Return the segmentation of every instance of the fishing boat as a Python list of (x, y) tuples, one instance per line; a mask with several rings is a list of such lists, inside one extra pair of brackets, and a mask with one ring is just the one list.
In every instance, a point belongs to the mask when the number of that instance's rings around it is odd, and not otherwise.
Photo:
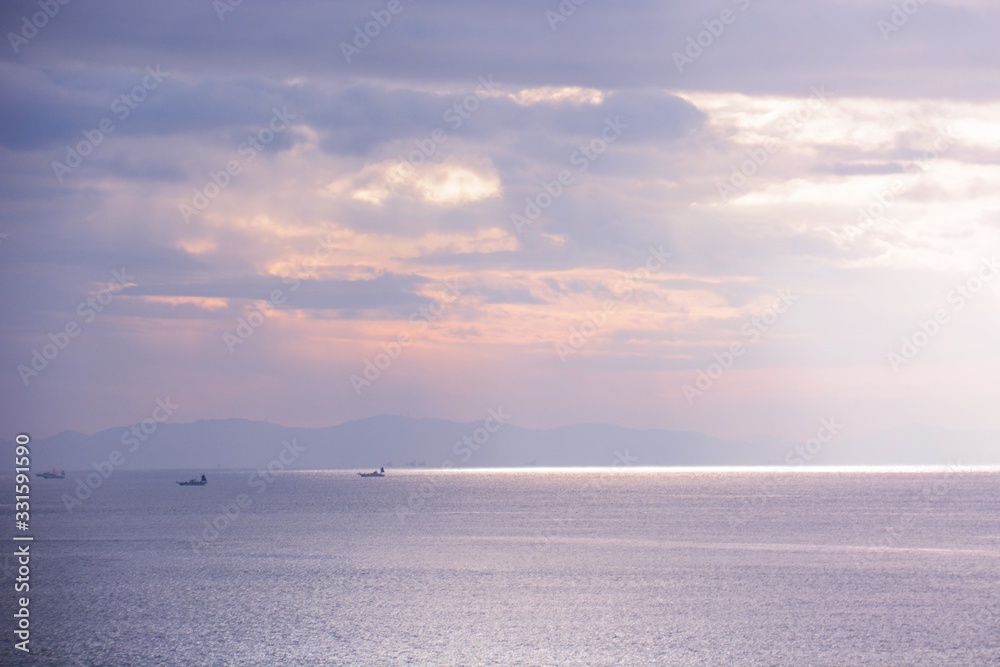
[(382, 467), (377, 471), (373, 471), (369, 473), (365, 473), (359, 472), (358, 475), (365, 478), (374, 477), (385, 477), (385, 472), (384, 467)]
[(55, 469), (51, 469), (53, 470), (36, 474), (36, 476), (45, 479), (65, 479), (65, 471), (58, 471)]
[(200, 479), (194, 478), (188, 481), (183, 481), (177, 482), (178, 485), (183, 486), (203, 486), (207, 484), (207, 477), (203, 474)]

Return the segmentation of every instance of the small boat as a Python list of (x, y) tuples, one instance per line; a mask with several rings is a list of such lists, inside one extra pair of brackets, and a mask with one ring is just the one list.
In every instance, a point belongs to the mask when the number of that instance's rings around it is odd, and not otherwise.
[(65, 479), (65, 471), (58, 471), (55, 469), (51, 469), (53, 470), (36, 474), (36, 476), (45, 479)]
[(203, 486), (207, 484), (207, 477), (203, 474), (200, 479), (194, 478), (188, 481), (177, 482), (178, 485), (183, 486)]
[(381, 467), (378, 471), (374, 471), (369, 473), (365, 473), (359, 472), (358, 475), (362, 477), (368, 478), (373, 477), (385, 477), (385, 472), (384, 467)]

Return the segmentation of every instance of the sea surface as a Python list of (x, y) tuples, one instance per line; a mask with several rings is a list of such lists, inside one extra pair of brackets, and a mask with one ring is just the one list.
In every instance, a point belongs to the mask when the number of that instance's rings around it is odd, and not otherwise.
[[(250, 471), (209, 471), (206, 487), (178, 487), (174, 482), (195, 473), (114, 471), (89, 497), (66, 508), (82, 480), (72, 474), (65, 480), (32, 480), (30, 606), (32, 654), (13, 650), (15, 562), (3, 557), (1, 664), (39, 665), (676, 665), (1000, 665), (1000, 471), (822, 471), (619, 469), (577, 471), (466, 471), (390, 470), (384, 479), (362, 479), (352, 472), (286, 472), (263, 477)], [(2, 503), (13, 536), (13, 503)]]

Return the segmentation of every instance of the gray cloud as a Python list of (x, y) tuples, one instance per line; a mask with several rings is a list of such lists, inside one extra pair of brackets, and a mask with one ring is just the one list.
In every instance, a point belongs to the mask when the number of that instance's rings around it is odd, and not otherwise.
[[(66, 410), (61, 426), (118, 420), (117, 404), (157, 383), (199, 395), (190, 378), (237, 398), (244, 387), (294, 370), (284, 389), (338, 396), (337, 420), (360, 408), (342, 379), (377, 343), (369, 333), (431, 304), (446, 275), (462, 275), (468, 300), (443, 315), (383, 389), (387, 407), (414, 401), (473, 411), (484, 390), (458, 395), (440, 379), (442, 366), (459, 379), (490, 377), (490, 389), (523, 398), (526, 413), (555, 422), (608, 406), (609, 420), (670, 402), (676, 373), (704, 366), (718, 341), (731, 337), (758, 302), (780, 287), (798, 289), (804, 299), (746, 368), (863, 370), (874, 391), (903, 395), (907, 388), (881, 376), (887, 349), (971, 270), (961, 253), (988, 252), (1000, 242), (993, 168), (1000, 148), (986, 126), (996, 98), (998, 6), (969, 2), (928, 3), (884, 39), (877, 22), (890, 19), (892, 3), (753, 1), (744, 3), (585, 3), (553, 29), (546, 15), (558, 2), (404, 2), (405, 10), (347, 64), (340, 48), (383, 2), (244, 2), (220, 20), (210, 1), (126, 2), (71, 2), (26, 45), (0, 49), (0, 234), (4, 350), (1, 386), (18, 410), (48, 428), (52, 404)], [(646, 281), (638, 310), (594, 337), (567, 373), (546, 343), (609, 294), (604, 276), (640, 267), (651, 244), (674, 254), (662, 272)], [(779, 133), (773, 95), (801, 99), (823, 83), (839, 101), (863, 100), (858, 119), (810, 123), (754, 172), (729, 201), (717, 189), (765, 138)], [(137, 278), (34, 388), (24, 389), (12, 369), (122, 267)], [(254, 335), (255, 353), (228, 358), (218, 336), (241, 311), (277, 288), (288, 292), (287, 309), (321, 331), (329, 359), (291, 362), (281, 350), (315, 350), (316, 336), (276, 326)], [(355, 196), (362, 185), (380, 186), (383, 165), (404, 158), (439, 127), (448, 137), (427, 160), (429, 190), (470, 187), (462, 178), (478, 174), (495, 190), (466, 198), (436, 200), (410, 183), (379, 202)], [(861, 207), (896, 178), (909, 175), (943, 116), (969, 114), (962, 138), (856, 240), (844, 236)], [(989, 357), (991, 286), (957, 323), (926, 357), (951, 372)], [(525, 106), (508, 97), (526, 87), (599, 87), (601, 104), (551, 100)], [(275, 107), (295, 113), (295, 121), (250, 162), (238, 153), (240, 143), (266, 125)], [(334, 240), (321, 269), (291, 290), (273, 266), (298, 262), (329, 234)], [(116, 128), (62, 181), (51, 167), (106, 117)], [(673, 57), (726, 8), (737, 17), (680, 73)], [(194, 219), (185, 222), (177, 210), (234, 159), (241, 168)], [(520, 233), (510, 220), (567, 168), (574, 180)], [(609, 118), (628, 126), (600, 157), (579, 171), (570, 156), (600, 134)], [(157, 65), (170, 74), (124, 119), (111, 106)], [(490, 76), (500, 87), (456, 128), (445, 114)], [(37, 4), (19, 0), (0, 8), (2, 32), (14, 31)], [(644, 419), (703, 419), (672, 404), (669, 412), (650, 409)], [(99, 403), (90, 383), (119, 392), (111, 407)], [(240, 401), (214, 403), (205, 395), (205, 410), (238, 410)], [(184, 296), (227, 300), (225, 307), (201, 307)], [(284, 395), (276, 401), (300, 417), (308, 411)], [(599, 372), (573, 400), (582, 370)], [(540, 398), (552, 399), (551, 417), (540, 414)], [(910, 116), (896, 116), (894, 102), (907, 103)], [(739, 391), (719, 401), (741, 406)], [(446, 168), (464, 172), (445, 183)]]

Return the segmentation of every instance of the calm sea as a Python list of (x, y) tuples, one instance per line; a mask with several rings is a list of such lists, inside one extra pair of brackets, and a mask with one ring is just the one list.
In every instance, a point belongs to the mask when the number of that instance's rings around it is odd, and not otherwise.
[(32, 480), (31, 657), (14, 651), (12, 559), (3, 559), (4, 621), (0, 660), (3, 664), (80, 665), (1000, 665), (1000, 471), (805, 472), (611, 469), (574, 472), (540, 471), (444, 472), (391, 470), (383, 479), (363, 479), (348, 472), (287, 472), (265, 480), (248, 472), (208, 472), (208, 486), (182, 488), (173, 483), (191, 474), (118, 471), (69, 512), (62, 495), (76, 490), (76, 480)]

